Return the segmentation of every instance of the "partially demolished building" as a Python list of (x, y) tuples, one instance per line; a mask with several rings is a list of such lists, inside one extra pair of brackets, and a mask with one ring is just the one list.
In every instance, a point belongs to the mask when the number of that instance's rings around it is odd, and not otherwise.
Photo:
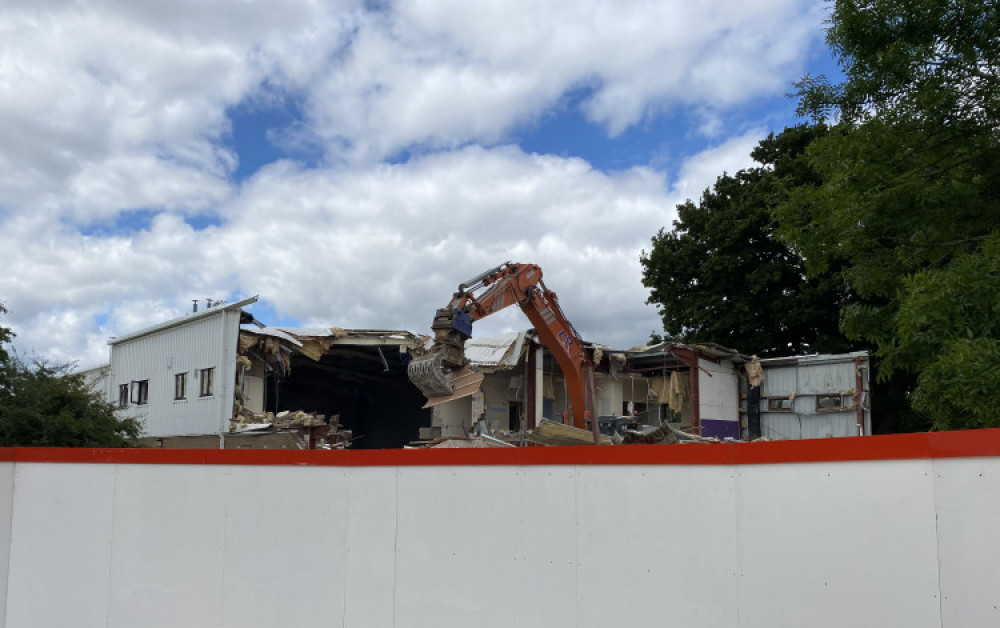
[[(405, 331), (326, 328), (267, 327), (242, 310), (257, 297), (230, 304), (218, 305), (109, 341), (111, 356), (105, 385), (109, 399), (117, 402), (124, 414), (140, 419), (153, 446), (216, 447), (327, 447), (386, 448), (431, 444), (478, 435), (513, 444), (525, 444), (525, 434), (547, 419), (561, 422), (571, 406), (560, 367), (531, 330), (468, 340), (465, 353), (479, 373), (454, 399), (431, 405), (407, 377), (407, 363), (427, 346), (428, 338)], [(673, 427), (699, 437), (741, 440), (870, 434), (866, 354), (761, 361), (720, 346), (663, 343), (620, 350), (596, 344), (585, 345), (594, 363), (595, 409), (601, 423), (628, 416), (633, 424)], [(844, 416), (854, 418), (857, 428), (851, 428)], [(812, 402), (816, 412), (805, 412)]]

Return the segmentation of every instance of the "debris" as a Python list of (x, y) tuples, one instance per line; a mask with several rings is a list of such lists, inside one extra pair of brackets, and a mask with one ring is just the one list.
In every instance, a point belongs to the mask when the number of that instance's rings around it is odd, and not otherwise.
[[(476, 370), (472, 365), (467, 365), (445, 376), (441, 375), (441, 367), (418, 367), (418, 372), (423, 371), (429, 375), (429, 379), (425, 379), (423, 384), (418, 384), (414, 379), (414, 365), (418, 363), (415, 361), (410, 364), (409, 374), (411, 379), (426, 395), (432, 387), (436, 390), (444, 391), (445, 389), (452, 391), (440, 396), (429, 396), (423, 408), (430, 408), (451, 401), (470, 396), (478, 392), (485, 376)], [(433, 360), (423, 363), (426, 365), (433, 361)], [(433, 378), (438, 376), (442, 378), (439, 380)]]
[(650, 426), (645, 429), (639, 430), (627, 430), (623, 439), (623, 444), (676, 444), (680, 442), (680, 438), (669, 425), (664, 424), (659, 427)]
[(463, 439), (452, 438), (446, 439), (442, 439), (435, 443), (427, 445), (427, 448), (508, 448), (515, 446), (502, 440), (487, 436), (475, 437), (477, 438)]
[[(591, 431), (559, 423), (543, 418), (535, 429), (528, 432), (525, 438), (530, 442), (542, 445), (555, 446), (594, 445), (594, 438)], [(601, 434), (600, 445), (612, 445), (614, 441), (609, 437)]]

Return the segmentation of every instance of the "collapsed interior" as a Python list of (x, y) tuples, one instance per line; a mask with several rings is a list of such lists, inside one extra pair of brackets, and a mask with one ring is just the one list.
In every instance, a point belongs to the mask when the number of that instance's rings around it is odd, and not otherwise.
[(398, 448), (417, 438), (419, 427), (430, 424), (430, 410), (421, 409), (426, 399), (408, 379), (406, 368), (410, 358), (409, 338), (402, 338), (400, 344), (391, 344), (392, 339), (358, 338), (354, 345), (349, 338), (326, 337), (320, 340), (295, 337), (291, 340), (259, 337), (255, 334), (254, 342), (241, 342), (244, 356), (249, 359), (250, 366), (243, 376), (242, 394), (245, 407), (254, 414), (278, 414), (283, 411), (323, 414), (328, 419), (338, 415), (340, 425), (352, 432), (351, 447), (359, 449)]

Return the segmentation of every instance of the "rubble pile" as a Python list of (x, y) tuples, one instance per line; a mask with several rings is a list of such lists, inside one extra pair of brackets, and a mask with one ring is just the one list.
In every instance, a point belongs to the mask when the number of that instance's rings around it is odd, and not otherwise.
[(299, 437), (299, 449), (347, 449), (355, 439), (352, 431), (340, 425), (340, 415), (334, 415), (328, 418), (324, 414), (302, 411), (283, 411), (276, 414), (270, 413), (255, 414), (244, 408), (239, 408), (230, 425), (230, 434), (258, 435), (295, 432)]

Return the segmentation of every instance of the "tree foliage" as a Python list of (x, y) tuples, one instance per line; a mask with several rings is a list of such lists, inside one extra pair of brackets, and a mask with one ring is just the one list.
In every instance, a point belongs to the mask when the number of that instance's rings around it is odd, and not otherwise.
[(800, 84), (800, 108), (821, 120), (834, 114), (840, 120), (832, 132), (810, 144), (807, 161), (824, 182), (823, 186), (790, 188), (775, 212), (782, 234), (807, 261), (808, 272), (821, 276), (837, 264), (856, 300), (844, 308), (843, 329), (848, 336), (874, 345), (883, 380), (905, 371), (917, 377), (911, 401), (940, 428), (1000, 425), (1000, 416), (995, 391), (1000, 390), (1000, 370), (995, 367), (1000, 330), (992, 320), (997, 317), (996, 243), (1000, 235), (1000, 12), (997, 4), (956, 0), (836, 0), (828, 36), (847, 78), (840, 86), (808, 77)]
[[(51, 366), (41, 361), (26, 364), (17, 354), (0, 348), (0, 446), (128, 447), (130, 438), (138, 437), (141, 431), (141, 425), (135, 419), (121, 419), (115, 416), (115, 407), (106, 401), (103, 395), (88, 388), (82, 375), (69, 373), (68, 365)], [(6, 328), (0, 328), (0, 343), (9, 342), (13, 334)]]
[[(6, 363), (9, 358), (9, 354), (3, 345), (10, 342), (14, 335), (11, 329), (6, 327), (0, 326), (0, 364)], [(7, 311), (3, 304), (0, 302), (0, 314), (5, 314)]]
[(802, 157), (805, 148), (813, 139), (826, 133), (824, 125), (794, 127), (762, 141), (752, 155), (761, 166), (718, 178), (713, 188), (705, 191), (697, 205), (690, 201), (678, 206), (678, 217), (671, 231), (662, 230), (653, 238), (651, 252), (641, 255), (644, 285), (652, 290), (648, 302), (657, 304), (667, 334), (685, 342), (715, 342), (760, 355), (786, 355), (813, 351), (832, 352), (847, 350), (849, 345), (838, 329), (839, 309), (846, 297), (840, 280), (831, 272), (806, 278), (803, 261), (788, 245), (776, 238), (776, 225), (771, 209), (785, 197), (787, 188), (816, 186), (820, 181)]

